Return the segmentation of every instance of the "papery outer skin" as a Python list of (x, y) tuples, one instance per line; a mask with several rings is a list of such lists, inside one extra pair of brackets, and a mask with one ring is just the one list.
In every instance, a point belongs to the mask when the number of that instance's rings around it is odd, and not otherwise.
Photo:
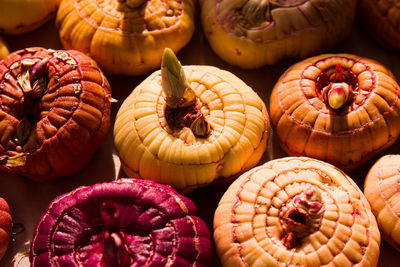
[(9, 54), (9, 50), (7, 46), (6, 42), (3, 37), (0, 37), (0, 59), (1, 59), (5, 57)]
[[(272, 23), (260, 29), (248, 30), (245, 35), (237, 34), (227, 26), (221, 25), (220, 21), (223, 17), (218, 10), (221, 3), (229, 0), (200, 0), (203, 31), (215, 53), (228, 63), (246, 69), (252, 69), (267, 65), (272, 65), (286, 58), (305, 58), (316, 54), (322, 51), (326, 51), (348, 36), (351, 30), (356, 10), (356, 0), (309, 0), (297, 6), (285, 8), (278, 8), (271, 11)], [(236, 18), (231, 18), (232, 24), (237, 26)], [(243, 0), (238, 2), (242, 4), (248, 1)]]
[[(349, 170), (359, 167), (379, 152), (393, 144), (399, 136), (400, 112), (399, 89), (398, 85), (390, 71), (379, 63), (373, 60), (349, 54), (324, 54), (304, 60), (290, 67), (280, 78), (274, 87), (270, 99), (270, 111), (271, 121), (276, 131), (281, 146), (290, 156), (307, 156), (329, 162), (344, 170)], [(347, 67), (356, 73), (357, 83), (357, 88), (353, 88), (353, 96), (341, 111), (336, 112), (331, 109), (318, 97), (315, 82), (319, 73), (329, 67), (334, 67), (336, 63), (341, 63), (343, 68)]]
[(2, 0), (0, 3), (0, 33), (15, 35), (27, 33), (36, 29), (55, 16), (60, 0)]
[[(59, 35), (64, 49), (75, 49), (90, 55), (106, 73), (133, 75), (141, 75), (159, 68), (164, 48), (169, 47), (176, 53), (190, 41), (194, 31), (194, 0), (174, 1), (168, 2), (163, 0), (147, 1), (136, 9), (125, 8), (126, 15), (123, 10), (118, 11), (118, 0), (62, 0), (57, 15), (56, 24), (59, 29)], [(168, 16), (169, 9), (174, 13)]]
[(36, 226), (31, 244), (30, 257), (32, 267), (61, 266), (94, 266), (99, 267), (106, 266), (103, 257), (103, 239), (104, 225), (99, 224), (95, 230), (91, 225), (95, 222), (101, 220), (99, 213), (99, 206), (106, 201), (112, 201), (121, 211), (120, 227), (115, 232), (120, 232), (128, 246), (133, 261), (129, 266), (211, 266), (212, 248), (209, 231), (205, 223), (199, 218), (195, 216), (197, 210), (192, 201), (185, 197), (180, 195), (169, 186), (158, 184), (152, 181), (135, 179), (120, 179), (115, 181), (106, 183), (100, 183), (87, 187), (80, 187), (53, 200), (39, 220)]
[(10, 209), (6, 200), (0, 197), (0, 260), (2, 259), (7, 249), (9, 242), (11, 234), (12, 226), (12, 218), (10, 214)]
[[(221, 199), (215, 213), (214, 220), (214, 239), (217, 251), (221, 260), (222, 266), (376, 266), (379, 256), (380, 235), (375, 218), (371, 212), (369, 204), (360, 190), (351, 178), (343, 172), (332, 165), (318, 160), (304, 157), (288, 157), (270, 161), (243, 174), (230, 186)], [(300, 193), (311, 185), (320, 190), (325, 209), (319, 230), (300, 240), (301, 244), (293, 249), (287, 249), (280, 240), (282, 233), (279, 216), (279, 209), (285, 205), (294, 196)]]
[(23, 94), (16, 80), (20, 70), (21, 61), (28, 59), (38, 59), (49, 58), (46, 68), (46, 74), (48, 81), (48, 85), (44, 95), (35, 101), (36, 105), (34, 111), (36, 120), (26, 143), (22, 147), (22, 151), (26, 153), (26, 162), (21, 166), (11, 167), (0, 163), (0, 169), (8, 173), (24, 175), (33, 180), (40, 181), (48, 180), (56, 177), (72, 175), (87, 165), (94, 153), (104, 142), (110, 126), (110, 112), (111, 88), (106, 78), (93, 60), (80, 52), (71, 50), (67, 51), (47, 49), (35, 47), (13, 52), (7, 57), (0, 61), (0, 94), (1, 104), (0, 117), (1, 155), (8, 153), (16, 153), (11, 146), (20, 118), (15, 117), (15, 112), (23, 107), (21, 101)]
[(269, 118), (264, 103), (256, 93), (242, 81), (231, 73), (211, 66), (183, 66), (187, 80), (202, 104), (202, 112), (211, 127), (211, 133), (205, 138), (195, 138), (192, 133), (191, 140), (184, 130), (178, 133), (171, 130), (166, 121), (164, 112), (166, 107), (165, 96), (162, 90), (160, 71), (156, 71), (137, 87), (133, 91), (123, 103), (118, 112), (114, 128), (114, 143), (124, 171), (130, 177), (138, 176), (172, 186), (186, 193), (197, 187), (204, 186), (213, 182), (218, 178), (225, 179), (249, 169), (258, 163), (266, 148), (270, 132)]
[(387, 155), (380, 158), (372, 167), (367, 174), (364, 186), (364, 193), (371, 206), (373, 212), (376, 217), (382, 235), (385, 240), (389, 242), (392, 246), (398, 250), (400, 250), (400, 222), (399, 215), (400, 209), (399, 205), (400, 193), (399, 187), (400, 173), (400, 155)]
[(367, 32), (380, 44), (389, 49), (399, 51), (400, 49), (400, 22), (398, 18), (400, 14), (400, 5), (398, 1), (394, 0), (358, 0), (358, 19), (363, 26), (363, 29)]

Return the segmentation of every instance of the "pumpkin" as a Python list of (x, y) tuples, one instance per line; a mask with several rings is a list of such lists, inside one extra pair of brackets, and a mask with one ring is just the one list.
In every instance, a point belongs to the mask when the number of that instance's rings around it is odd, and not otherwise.
[(372, 157), (387, 148), (395, 142), (399, 135), (400, 113), (399, 88), (392, 73), (381, 64), (373, 60), (349, 54), (324, 54), (304, 60), (290, 67), (280, 78), (272, 90), (270, 101), (270, 110), (271, 120), (276, 132), (280, 146), (291, 156), (307, 156), (329, 162), (345, 170), (352, 170), (362, 165)]
[(229, 187), (220, 200), (214, 216), (214, 241), (223, 266), (359, 266), (376, 266), (379, 256), (380, 235), (375, 218), (364, 195), (351, 178), (331, 164), (305, 157), (288, 157), (270, 161), (243, 174)]
[(116, 74), (135, 75), (141, 75), (157, 69), (160, 65), (163, 49), (168, 46), (177, 52), (189, 42), (194, 31), (194, 0), (173, 1), (157, 0), (152, 1), (140, 0), (107, 0), (103, 1), (95, 0), (62, 0), (57, 14), (56, 23), (59, 29), (59, 35), (64, 49), (73, 49), (81, 51), (91, 56), (105, 72)]
[(11, 234), (12, 226), (12, 218), (10, 214), (10, 209), (5, 199), (1, 198), (0, 199), (0, 260), (2, 259), (7, 249)]
[(23, 34), (34, 30), (40, 27), (46, 22), (55, 16), (60, 0), (2, 0), (0, 3), (0, 33), (9, 34)]
[(286, 58), (303, 58), (311, 56), (331, 48), (344, 39), (350, 34), (355, 15), (357, 0), (292, 0), (288, 1), (268, 0), (242, 0), (238, 1), (226, 0), (201, 0), (201, 19), (204, 33), (209, 42), (211, 47), (217, 55), (230, 64), (246, 69), (257, 68), (267, 64), (274, 64)]
[(94, 61), (80, 52), (47, 49), (36, 47), (16, 51), (0, 61), (0, 98), (1, 102), (0, 119), (0, 169), (8, 173), (24, 175), (34, 180), (42, 181), (51, 179), (55, 177), (71, 175), (81, 169), (87, 164), (98, 147), (105, 141), (110, 125), (110, 112), (111, 90), (105, 77)]
[(129, 177), (140, 177), (171, 185), (186, 194), (195, 188), (210, 184), (218, 179), (227, 180), (257, 164), (266, 148), (270, 130), (268, 115), (263, 101), (252, 89), (232, 73), (210, 66), (201, 66), (195, 65), (182, 67), (171, 50), (167, 49), (163, 59), (162, 70), (154, 72), (139, 85), (133, 91), (124, 101), (118, 111), (114, 127), (114, 144), (123, 169)]
[(373, 212), (377, 219), (377, 221), (383, 237), (396, 249), (400, 251), (400, 221), (398, 216), (400, 209), (398, 204), (400, 196), (398, 184), (399, 185), (400, 155), (386, 155), (380, 158), (372, 167), (367, 174), (364, 186), (364, 193), (371, 206)]
[(400, 22), (397, 17), (400, 15), (400, 5), (398, 1), (394, 0), (386, 0), (382, 1), (374, 0), (358, 0), (358, 17), (364, 30), (370, 34), (376, 41), (385, 47), (396, 51), (400, 51), (400, 34), (399, 30)]
[(101, 183), (86, 187), (81, 187), (55, 198), (50, 204), (39, 220), (34, 231), (30, 252), (31, 267), (62, 266), (96, 266), (101, 267), (114, 266), (211, 266), (212, 250), (209, 231), (206, 225), (196, 214), (196, 208), (192, 201), (185, 197), (180, 195), (169, 186), (161, 185), (151, 181), (132, 179), (120, 179), (116, 181)]

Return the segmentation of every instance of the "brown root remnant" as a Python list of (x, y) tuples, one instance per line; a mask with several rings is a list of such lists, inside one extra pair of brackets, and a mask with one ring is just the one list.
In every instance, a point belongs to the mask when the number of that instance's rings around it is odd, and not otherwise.
[(7, 155), (4, 155), (0, 156), (0, 164), (9, 167), (15, 167), (24, 166), (26, 161), (26, 153), (18, 153), (16, 154), (11, 156)]
[(266, 25), (267, 25), (273, 20), (271, 16), (271, 10), (278, 8), (284, 8), (296, 6), (303, 4), (307, 0), (248, 0), (244, 5), (236, 10), (236, 15), (238, 23), (243, 27), (248, 29), (252, 28), (253, 29), (261, 28)]
[[(47, 64), (50, 59), (46, 57), (40, 60), (24, 59), (19, 62), (19, 68), (20, 72), (17, 76), (17, 81), (18, 87), (22, 92), (22, 96), (20, 100), (20, 109), (17, 109), (13, 112), (15, 117), (20, 121), (16, 125), (14, 136), (11, 140), (12, 146), (17, 148), (25, 145), (29, 138), (33, 127), (38, 119), (36, 109), (41, 97), (45, 94), (48, 85), (47, 72)], [(7, 167), (16, 167), (23, 166), (26, 161), (26, 157), (27, 153), (23, 152), (17, 150), (15, 153), (9, 153), (5, 154), (0, 157), (0, 164)]]
[(201, 105), (198, 100), (193, 89), (190, 88), (183, 69), (180, 63), (171, 49), (166, 48), (163, 55), (161, 67), (162, 79), (162, 87), (166, 97), (165, 99), (167, 104), (165, 111), (166, 120), (172, 130), (180, 130), (186, 127), (191, 129), (194, 135), (197, 137), (203, 138), (208, 136), (210, 132), (210, 126), (201, 111)]
[(44, 58), (38, 61), (33, 61), (29, 59), (22, 60), (20, 63), (20, 72), (17, 77), (18, 85), (21, 90), (22, 90), (23, 96), (21, 99), (24, 108), (18, 112), (14, 114), (17, 118), (21, 119), (21, 124), (24, 119), (28, 119), (32, 124), (35, 119), (35, 104), (45, 93), (47, 89), (48, 84), (47, 77), (47, 73), (46, 69), (49, 58)]
[(302, 193), (296, 196), (285, 206), (281, 210), (280, 214), (283, 231), (282, 242), (288, 249), (296, 248), (301, 243), (301, 239), (315, 231), (319, 228), (322, 217), (325, 210), (320, 191), (313, 186), (311, 186)]
[(196, 137), (207, 137), (210, 131), (210, 127), (197, 105), (187, 106), (189, 107), (175, 108), (171, 108), (167, 105), (165, 112), (166, 121), (173, 131), (177, 131), (181, 130), (186, 127), (191, 129), (193, 133)]
[(239, 24), (240, 24), (246, 28), (251, 28), (260, 26), (264, 24), (265, 22), (270, 21), (270, 5), (268, 0), (248, 0), (246, 4), (244, 4), (242, 8), (237, 11), (237, 15)]
[(356, 75), (350, 70), (346, 68), (343, 68), (341, 64), (337, 64), (334, 68), (330, 68), (320, 73), (316, 80), (316, 84), (317, 94), (321, 97), (328, 107), (334, 110), (339, 110), (344, 107), (349, 103), (352, 97), (354, 91), (357, 90), (358, 85)]

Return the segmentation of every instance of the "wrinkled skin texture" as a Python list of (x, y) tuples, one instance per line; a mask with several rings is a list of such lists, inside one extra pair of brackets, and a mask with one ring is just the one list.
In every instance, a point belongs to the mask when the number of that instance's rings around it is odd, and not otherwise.
[[(98, 147), (103, 144), (110, 126), (110, 112), (111, 90), (107, 80), (94, 61), (79, 51), (68, 51), (39, 48), (28, 48), (14, 52), (0, 61), (0, 165), (0, 169), (8, 173), (24, 175), (34, 180), (41, 181), (48, 180), (56, 177), (70, 175), (81, 169), (87, 164)], [(34, 66), (29, 67), (32, 62), (36, 62)], [(40, 86), (35, 87), (35, 83)]]
[(9, 34), (23, 34), (34, 30), (38, 28), (53, 17), (55, 16), (60, 0), (2, 0), (0, 3), (0, 33)]
[(2, 259), (7, 249), (11, 234), (12, 226), (12, 218), (10, 214), (10, 209), (7, 203), (4, 199), (0, 197), (0, 260)]
[[(307, 156), (329, 162), (342, 169), (347, 170), (355, 169), (363, 164), (376, 154), (392, 145), (397, 139), (400, 133), (400, 94), (399, 87), (391, 72), (379, 63), (373, 60), (349, 54), (324, 54), (304, 60), (290, 67), (280, 78), (274, 87), (270, 99), (270, 110), (271, 122), (275, 129), (280, 145), (291, 156)], [(349, 92), (342, 107), (336, 110), (331, 108), (327, 102), (327, 89), (331, 89), (333, 84), (339, 85), (345, 83), (349, 88)]]
[(400, 2), (396, 0), (358, 0), (358, 18), (361, 22), (364, 30), (370, 34), (378, 43), (391, 50), (400, 51), (400, 33), (399, 29), (400, 25), (398, 18), (400, 14)]
[(59, 29), (59, 35), (64, 49), (75, 49), (90, 55), (101, 67), (103, 71), (115, 74), (140, 75), (159, 68), (164, 47), (169, 47), (176, 53), (190, 41), (194, 31), (194, 0), (175, 1), (156, 0), (148, 1), (137, 1), (143, 3), (133, 8), (129, 7), (124, 1), (110, 0), (101, 1), (97, 0), (63, 0), (57, 13), (56, 24)]
[(201, 17), (204, 33), (215, 53), (228, 63), (246, 69), (252, 69), (267, 65), (274, 64), (286, 58), (303, 58), (314, 55), (319, 52), (327, 50), (346, 38), (350, 34), (356, 11), (356, 0), (307, 0), (278, 1), (264, 0), (201, 0)]
[(364, 193), (370, 204), (373, 212), (377, 219), (377, 221), (383, 237), (395, 248), (400, 251), (400, 222), (399, 215), (400, 209), (399, 204), (400, 193), (399, 186), (400, 180), (399, 176), (400, 170), (400, 155), (395, 154), (393, 155), (387, 155), (380, 158), (372, 167), (367, 174), (364, 186)]
[(195, 216), (196, 208), (190, 200), (178, 194), (175, 190), (168, 186), (158, 184), (152, 181), (133, 179), (120, 179), (113, 182), (101, 183), (88, 187), (82, 187), (58, 197), (52, 201), (38, 222), (31, 245), (30, 260), (33, 267), (62, 266), (91, 266), (95, 267), (126, 266), (210, 266), (211, 262), (212, 250), (209, 231), (207, 227), (201, 219)]
[[(365, 197), (352, 179), (339, 169), (325, 162), (305, 157), (288, 157), (270, 161), (243, 174), (229, 187), (221, 199), (216, 210), (214, 218), (214, 241), (223, 267), (250, 266), (284, 266), (288, 267), (301, 266), (335, 266), (339, 267), (348, 266), (371, 267), (376, 266), (379, 256), (380, 235), (375, 218)], [(288, 208), (295, 208), (303, 214), (288, 212)], [(318, 195), (314, 197), (310, 195), (310, 189)]]
[(210, 66), (192, 66), (183, 66), (189, 85), (194, 91), (197, 97), (196, 109), (200, 110), (211, 129), (209, 134), (204, 137), (196, 137), (190, 128), (184, 126), (186, 121), (174, 124), (172, 118), (182, 116), (183, 111), (174, 113), (166, 107), (165, 95), (161, 83), (162, 78), (160, 71), (156, 71), (134, 89), (121, 106), (118, 112), (114, 128), (114, 144), (124, 170), (129, 177), (140, 177), (171, 185), (186, 194), (195, 188), (208, 185), (219, 179), (225, 181), (251, 168), (258, 163), (266, 148), (270, 132), (270, 125), (267, 110), (262, 100), (252, 89), (236, 76), (229, 72)]

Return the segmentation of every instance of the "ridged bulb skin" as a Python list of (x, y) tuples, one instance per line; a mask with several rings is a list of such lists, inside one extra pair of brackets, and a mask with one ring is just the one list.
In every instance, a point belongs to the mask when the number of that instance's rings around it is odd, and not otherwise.
[(9, 54), (9, 50), (6, 42), (4, 38), (0, 36), (0, 59), (1, 59), (5, 57)]
[(364, 30), (370, 34), (378, 43), (391, 50), (400, 51), (400, 22), (399, 18), (400, 14), (400, 3), (395, 0), (358, 0), (358, 18), (362, 25)]
[(400, 169), (400, 155), (394, 154), (384, 156), (377, 161), (368, 172), (364, 185), (364, 193), (371, 206), (373, 212), (377, 220), (379, 228), (384, 239), (388, 241), (392, 246), (398, 250), (400, 250), (400, 222), (399, 215), (400, 209), (399, 204), (400, 195), (399, 191)]
[(110, 0), (62, 0), (57, 14), (56, 23), (59, 30), (59, 36), (64, 49), (75, 49), (87, 54), (95, 60), (105, 72), (114, 74), (133, 75), (142, 75), (159, 68), (164, 48), (169, 47), (176, 53), (190, 41), (194, 31), (194, 0), (173, 1), (157, 0), (153, 1), (143, 0), (141, 5), (133, 8), (128, 6), (124, 1)]
[[(357, 1), (353, 0), (301, 0), (283, 1), (239, 0), (235, 1), (227, 0), (201, 0), (201, 19), (204, 33), (212, 49), (217, 55), (230, 64), (246, 69), (252, 69), (267, 65), (272, 65), (286, 58), (305, 58), (327, 50), (346, 38), (350, 33), (354, 19)], [(259, 1), (258, 12), (253, 8), (253, 12), (244, 10), (252, 10), (248, 5)]]
[[(217, 251), (223, 266), (356, 266), (376, 266), (379, 255), (380, 235), (375, 218), (372, 213), (369, 205), (362, 192), (350, 177), (332, 165), (318, 160), (304, 157), (287, 157), (268, 162), (250, 170), (239, 177), (227, 190), (220, 201), (214, 215), (214, 239)], [(291, 232), (286, 232), (285, 220), (282, 215), (286, 208), (297, 198), (305, 193), (310, 188), (319, 193), (319, 202), (321, 209), (316, 220), (308, 214), (310, 220), (316, 221), (311, 227), (298, 234), (295, 246), (289, 246), (284, 241), (285, 236)], [(293, 216), (293, 220), (297, 221), (301, 224), (300, 219)]]
[(211, 266), (212, 252), (212, 246), (208, 229), (203, 220), (196, 216), (197, 209), (191, 200), (179, 194), (169, 186), (158, 184), (152, 181), (122, 178), (112, 182), (98, 183), (91, 186), (84, 186), (59, 196), (51, 202), (38, 221), (31, 241), (30, 257), (31, 267), (38, 267), (69, 266), (73, 267), (84, 266), (92, 267), (128, 266), (134, 267), (143, 266), (193, 266), (204, 267)]
[[(393, 144), (399, 136), (400, 111), (399, 88), (392, 73), (381, 64), (373, 60), (349, 54), (324, 54), (304, 60), (290, 67), (280, 78), (274, 87), (270, 99), (270, 113), (272, 125), (275, 129), (281, 147), (291, 156), (306, 156), (329, 162), (344, 170), (351, 170), (359, 167), (379, 152), (384, 150)], [(349, 92), (342, 107), (338, 109), (332, 109), (323, 92), (333, 84), (339, 84), (334, 80), (337, 72), (341, 83), (349, 88)]]
[(12, 35), (17, 35), (30, 32), (38, 28), (55, 16), (60, 2), (60, 0), (2, 0), (0, 3), (0, 33)]
[[(0, 61), (0, 170), (12, 174), (24, 175), (35, 181), (43, 181), (62, 176), (72, 175), (88, 164), (96, 150), (104, 143), (110, 126), (111, 89), (107, 80), (97, 65), (92, 59), (80, 52), (71, 50), (57, 50), (34, 47), (16, 51)], [(41, 86), (35, 87), (36, 81), (44, 81)], [(36, 69), (37, 75), (32, 71)]]
[(11, 235), (12, 229), (12, 219), (9, 206), (5, 199), (4, 199), (0, 197), (0, 260), (3, 258), (7, 250)]
[(168, 123), (166, 119), (166, 107), (165, 96), (161, 83), (161, 71), (156, 71), (138, 86), (134, 90), (122, 104), (116, 118), (114, 129), (114, 143), (124, 171), (130, 177), (140, 177), (171, 185), (181, 191), (187, 193), (196, 188), (210, 184), (220, 177), (222, 181), (249, 169), (257, 164), (266, 149), (270, 131), (269, 119), (265, 105), (259, 96), (241, 80), (231, 73), (211, 66), (194, 66), (182, 66), (189, 85), (195, 92), (201, 112), (210, 126), (210, 134), (205, 137), (196, 137), (190, 128), (174, 129)]

